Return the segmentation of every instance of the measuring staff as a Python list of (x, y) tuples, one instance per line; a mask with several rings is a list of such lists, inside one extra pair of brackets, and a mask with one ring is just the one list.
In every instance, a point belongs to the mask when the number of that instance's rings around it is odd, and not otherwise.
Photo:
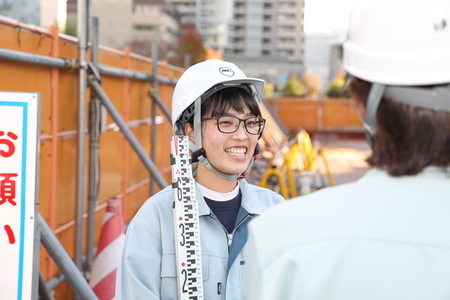
[(171, 141), (171, 150), (173, 209), (174, 228), (175, 232), (176, 260), (178, 291), (178, 299), (182, 300), (187, 299), (199, 300), (203, 298), (203, 287), (200, 238), (198, 208), (195, 192), (195, 180), (192, 175), (192, 161), (189, 152), (189, 141), (187, 136), (172, 136)]
[[(195, 180), (194, 187), (185, 190), (170, 186), (149, 198), (131, 222), (127, 231), (122, 264), (118, 271), (118, 287), (116, 296), (122, 299), (194, 299), (201, 296), (208, 300), (243, 299), (243, 271), (246, 259), (244, 252), (247, 239), (247, 224), (255, 217), (271, 206), (284, 201), (280, 195), (269, 190), (249, 184), (244, 178), (258, 152), (257, 143), (263, 132), (265, 124), (259, 108), (264, 82), (259, 79), (248, 78), (235, 64), (217, 60), (206, 60), (187, 69), (180, 78), (175, 88), (172, 100), (172, 119), (175, 137), (184, 141), (186, 135), (192, 157), (192, 175)], [(201, 253), (201, 272), (202, 288), (193, 274), (184, 273), (182, 264), (186, 250), (175, 248), (187, 237), (186, 224), (180, 221), (173, 208), (174, 204), (193, 190), (198, 208), (198, 239), (200, 243), (195, 242), (196, 253)], [(177, 278), (181, 280), (181, 288), (178, 292)], [(201, 287), (203, 293), (191, 294)], [(188, 208), (187, 213), (195, 213), (195, 209)], [(175, 153), (178, 147), (171, 147)]]

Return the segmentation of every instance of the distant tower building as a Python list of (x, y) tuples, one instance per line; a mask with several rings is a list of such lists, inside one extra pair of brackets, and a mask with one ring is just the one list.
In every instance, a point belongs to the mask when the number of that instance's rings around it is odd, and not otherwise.
[(203, 38), (206, 45), (212, 48), (221, 50), (224, 55), (224, 59), (237, 63), (249, 76), (274, 77), (283, 74), (295, 73), (299, 74), (303, 72), (303, 34), (304, 0), (197, 0), (165, 0), (174, 4), (179, 12), (181, 25), (187, 22), (193, 22)]
[(347, 30), (343, 29), (339, 30), (335, 29), (332, 34), (332, 38), (330, 54), (330, 80), (333, 80), (337, 76), (339, 72), (344, 72), (343, 65), (343, 44), (347, 39)]
[(305, 33), (305, 37), (304, 50), (305, 48), (304, 58), (305, 72), (313, 74), (320, 78), (321, 84), (321, 94), (324, 95), (328, 87), (330, 81), (334, 79), (338, 74), (338, 73), (343, 71), (342, 64), (343, 58), (342, 45), (347, 38), (347, 30), (334, 30), (332, 34), (322, 33)]
[[(177, 44), (178, 40), (179, 25), (177, 13), (173, 5), (168, 4), (163, 0), (96, 0), (90, 2), (89, 12), (90, 16), (99, 18), (99, 43), (102, 45), (122, 50), (127, 46), (131, 46), (133, 52), (148, 56), (150, 55), (151, 43), (157, 41), (164, 50), (160, 57), (165, 58), (176, 54), (168, 49)], [(67, 0), (68, 18), (70, 22), (76, 22), (77, 14), (77, 0)]]
[(66, 0), (0, 0), (0, 15), (1, 15), (15, 19), (22, 23), (34, 25), (45, 28), (55, 25), (62, 31), (64, 30), (66, 22)]
[(233, 18), (233, 1), (221, 0), (187, 0), (183, 1), (175, 0), (166, 0), (166, 2), (174, 4), (180, 16), (180, 23), (185, 24), (190, 22), (195, 24), (197, 30), (201, 35), (206, 45), (214, 49), (218, 49), (223, 53), (228, 43), (228, 39), (230, 31), (229, 25)]
[(305, 45), (304, 43), (305, 50), (304, 61), (306, 72), (312, 73), (319, 78), (322, 84), (321, 90), (323, 95), (326, 91), (326, 89), (330, 80), (330, 67), (332, 36), (331, 34), (321, 33), (305, 33)]

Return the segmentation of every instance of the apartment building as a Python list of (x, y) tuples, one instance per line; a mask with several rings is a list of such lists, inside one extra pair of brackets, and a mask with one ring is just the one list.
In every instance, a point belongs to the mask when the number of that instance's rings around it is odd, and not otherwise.
[[(90, 15), (100, 17), (100, 43), (107, 46), (122, 48), (138, 40), (158, 39), (166, 43), (176, 42), (175, 32), (178, 32), (179, 24), (190, 22), (194, 23), (207, 46), (222, 53), (224, 59), (238, 64), (249, 76), (260, 77), (276, 84), (287, 80), (291, 74), (302, 75), (304, 71), (303, 54), (303, 38), (304, 0), (123, 0), (95, 0), (90, 3)], [(68, 17), (73, 16), (76, 5), (76, 0), (68, 0)]]
[[(99, 44), (121, 50), (130, 45), (133, 51), (143, 55), (150, 56), (151, 43), (155, 41), (159, 43), (161, 49), (163, 49), (161, 56), (168, 59), (176, 54), (175, 49), (178, 42), (179, 22), (176, 10), (173, 6), (169, 5), (163, 0), (96, 0), (90, 2), (89, 13), (91, 17), (98, 17), (99, 21)], [(77, 0), (67, 0), (68, 21), (72, 22), (76, 21), (77, 15)]]
[(304, 52), (304, 59), (305, 71), (315, 75), (321, 80), (321, 95), (325, 94), (329, 83), (338, 73), (343, 71), (342, 63), (343, 59), (342, 45), (347, 38), (347, 31), (342, 29), (343, 30), (334, 30), (331, 34), (325, 33), (305, 33)]
[(333, 37), (331, 34), (323, 33), (305, 33), (305, 42), (304, 47), (305, 51), (304, 60), (306, 72), (313, 74), (319, 78), (321, 83), (321, 89), (322, 95), (326, 91), (326, 87), (330, 79), (331, 52), (331, 48)]
[(281, 73), (285, 74), (289, 73), (299, 74), (303, 73), (303, 30), (304, 0), (165, 0), (175, 5), (180, 15), (180, 23), (193, 22), (203, 38), (206, 45), (222, 52), (225, 59), (236, 63), (250, 75), (273, 79)]

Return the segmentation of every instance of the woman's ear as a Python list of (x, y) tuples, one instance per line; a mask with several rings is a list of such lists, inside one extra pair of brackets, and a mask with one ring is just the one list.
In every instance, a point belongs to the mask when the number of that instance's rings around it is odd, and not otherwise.
[(195, 140), (194, 131), (192, 124), (188, 123), (185, 126), (184, 131), (186, 135), (187, 136), (188, 136), (190, 141), (195, 144)]

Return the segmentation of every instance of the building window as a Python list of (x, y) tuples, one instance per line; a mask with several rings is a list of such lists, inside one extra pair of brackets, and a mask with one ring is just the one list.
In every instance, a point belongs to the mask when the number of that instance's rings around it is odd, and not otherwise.
[(175, 37), (178, 36), (178, 32), (172, 28), (168, 27), (166, 31), (170, 34)]
[(159, 29), (159, 26), (148, 24), (133, 24), (133, 29), (136, 30), (146, 31), (157, 30)]
[(135, 4), (134, 7), (134, 14), (143, 15), (157, 15), (162, 13), (160, 8), (158, 6), (152, 5), (139, 4)]

